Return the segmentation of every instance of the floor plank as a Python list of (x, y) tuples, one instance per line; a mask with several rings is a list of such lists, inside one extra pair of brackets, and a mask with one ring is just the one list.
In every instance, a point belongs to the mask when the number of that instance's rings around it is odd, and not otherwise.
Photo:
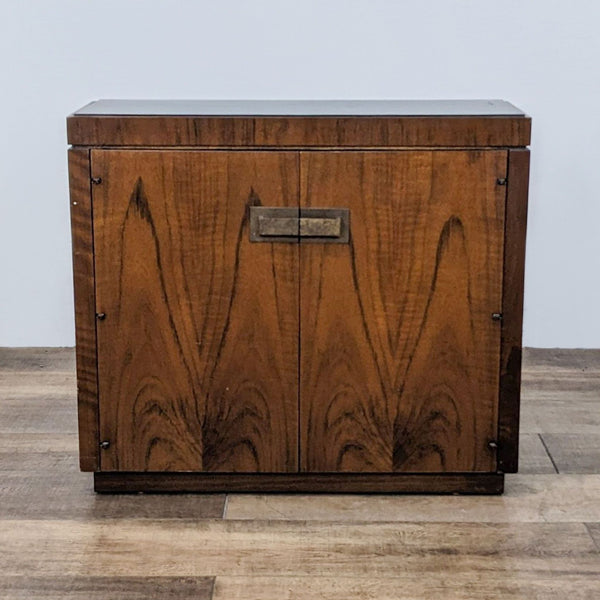
[(52, 473), (58, 473), (65, 474), (70, 472), (77, 474), (79, 470), (78, 460), (76, 452), (62, 452), (50, 450), (46, 452), (12, 452), (0, 451), (0, 462), (3, 474), (8, 474), (12, 472), (18, 473), (35, 479), (37, 474)]
[(14, 453), (18, 452), (37, 453), (43, 454), (49, 452), (66, 452), (71, 454), (76, 458), (78, 451), (78, 438), (77, 433), (5, 433), (0, 433), (0, 452), (5, 453)]
[(0, 473), (0, 520), (20, 520), (25, 519), (58, 520), (67, 519), (72, 520), (139, 519), (209, 519), (222, 517), (225, 504), (225, 496), (221, 494), (135, 495), (100, 495), (93, 493), (91, 474), (78, 472), (77, 464), (70, 464), (65, 468), (65, 461), (58, 460), (55, 473), (52, 469), (45, 473), (7, 471)]
[(2, 368), (0, 372), (0, 436), (5, 434), (40, 433), (73, 434), (77, 432), (77, 418), (76, 385), (74, 372), (34, 371), (6, 371)]
[(600, 523), (585, 523), (589, 533), (594, 541), (598, 550), (600, 551)]
[(525, 433), (520, 435), (519, 446), (519, 473), (524, 474), (534, 474), (555, 473), (557, 472), (539, 434), (529, 434)]
[(31, 347), (22, 347), (16, 348), (0, 347), (0, 369), (3, 371), (23, 371), (48, 370), (73, 373), (75, 372), (75, 355), (74, 348), (70, 347), (57, 348)]
[(540, 367), (543, 368), (549, 367), (553, 368), (582, 369), (600, 369), (600, 349), (588, 349), (540, 348), (525, 348), (523, 352), (523, 369), (527, 370)]
[(105, 576), (242, 576), (369, 576), (394, 577), (406, 574), (481, 573), (502, 569), (531, 574), (561, 572), (565, 574), (584, 574), (600, 579), (600, 554), (583, 523), (389, 523), (284, 521), (164, 520), (117, 519), (102, 521), (32, 521), (0, 520), (0, 571), (7, 575), (78, 576), (101, 573)]
[[(0, 436), (6, 433), (58, 433), (77, 434), (76, 401), (72, 398), (68, 398), (46, 394), (39, 394), (38, 396), (29, 398), (25, 396), (5, 396), (0, 403)], [(3, 392), (0, 388), (0, 399)]]
[(600, 400), (598, 390), (584, 394), (580, 392), (569, 393), (557, 392), (534, 396), (523, 394), (521, 413), (521, 432), (545, 434), (552, 433), (591, 434), (600, 435)]
[(600, 473), (600, 434), (568, 434), (544, 433), (542, 436), (545, 444), (550, 454), (560, 473), (585, 473), (596, 474)]
[(205, 577), (146, 577), (66, 576), (44, 577), (29, 576), (21, 577), (8, 576), (0, 578), (0, 600), (47, 600), (57, 598), (69, 600), (150, 600), (157, 599), (198, 600), (211, 600), (215, 578)]
[(228, 496), (226, 519), (246, 519), (294, 520), (300, 518), (308, 520), (354, 521), (399, 521), (510, 523), (545, 522), (600, 522), (600, 475), (517, 475), (507, 475), (504, 496), (414, 496), (320, 495), (316, 496), (296, 495), (254, 495), (234, 494)]
[(600, 580), (591, 579), (587, 574), (566, 574), (560, 571), (553, 573), (538, 573), (532, 577), (530, 573), (505, 569), (500, 558), (500, 568), (496, 571), (482, 573), (477, 576), (453, 573), (429, 574), (424, 579), (421, 575), (389, 578), (381, 577), (225, 577), (219, 576), (215, 583), (214, 600), (337, 600), (429, 600), (433, 599), (470, 600), (523, 600), (527, 599), (544, 600), (597, 600), (600, 596)]
[(567, 368), (566, 367), (531, 367), (523, 369), (522, 378), (526, 384), (523, 390), (526, 396), (542, 396), (546, 393), (552, 395), (558, 393), (571, 393), (575, 392), (585, 394), (596, 392), (596, 399), (598, 394), (598, 384), (600, 380), (600, 370), (595, 368)]
[(71, 402), (75, 399), (76, 389), (76, 381), (74, 372), (46, 371), (8, 371), (0, 370), (0, 391), (3, 401), (18, 398), (25, 398), (39, 401), (43, 398), (60, 399), (67, 402)]
[(521, 433), (558, 434), (585, 434), (600, 435), (600, 350), (525, 349), (522, 382)]

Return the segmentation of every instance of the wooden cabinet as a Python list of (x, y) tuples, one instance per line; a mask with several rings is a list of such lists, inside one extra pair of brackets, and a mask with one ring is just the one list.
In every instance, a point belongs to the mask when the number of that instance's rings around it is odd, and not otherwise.
[(517, 455), (523, 268), (527, 202), (529, 118), (505, 102), (216, 103), (98, 101), (68, 118), (76, 314), (81, 467), (94, 472), (97, 491), (254, 490), (502, 492), (503, 473), (517, 470)]

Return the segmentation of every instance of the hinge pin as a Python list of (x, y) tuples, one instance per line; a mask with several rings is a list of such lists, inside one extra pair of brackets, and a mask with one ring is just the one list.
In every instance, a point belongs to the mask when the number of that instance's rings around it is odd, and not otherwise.
[(496, 182), (497, 184), (498, 185), (503, 186), (507, 185), (508, 181), (508, 179), (506, 178), (497, 178)]
[(102, 183), (102, 178), (100, 177), (93, 177), (92, 176), (91, 181), (93, 184), (98, 185)]
[(502, 313), (494, 312), (496, 313), (492, 313), (491, 318), (495, 321), (502, 321), (503, 319), (503, 315)]
[(108, 441), (104, 441), (100, 442), (100, 447), (103, 449), (108, 449), (110, 446), (110, 442)]

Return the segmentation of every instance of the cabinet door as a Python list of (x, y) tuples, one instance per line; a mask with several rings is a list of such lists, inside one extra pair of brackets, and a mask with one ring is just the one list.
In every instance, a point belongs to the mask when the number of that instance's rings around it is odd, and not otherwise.
[(284, 472), (297, 470), (298, 244), (251, 244), (248, 238), (247, 205), (298, 206), (298, 154), (290, 152), (165, 151), (93, 150), (91, 174), (102, 182), (93, 186), (93, 213), (97, 312), (107, 315), (97, 323), (100, 424), (101, 439), (111, 444), (101, 453), (101, 470), (142, 471)]
[(350, 209), (350, 244), (307, 244), (301, 246), (301, 349), (300, 390), (301, 470), (316, 472), (452, 472), (493, 471), (496, 467), (494, 450), (487, 445), (496, 439), (500, 340), (500, 324), (491, 317), (501, 306), (505, 188), (495, 180), (506, 175), (507, 155), (505, 151), (462, 151), (306, 152), (301, 154), (301, 207), (346, 207)]

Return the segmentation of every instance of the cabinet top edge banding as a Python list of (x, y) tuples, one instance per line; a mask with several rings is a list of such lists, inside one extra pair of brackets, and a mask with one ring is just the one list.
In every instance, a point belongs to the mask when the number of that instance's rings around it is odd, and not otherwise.
[(274, 101), (225, 103), (226, 111), (215, 101), (97, 101), (67, 117), (68, 142), (73, 146), (260, 147), (381, 147), (523, 147), (530, 143), (531, 119), (523, 112), (505, 101), (414, 101), (282, 102)]

